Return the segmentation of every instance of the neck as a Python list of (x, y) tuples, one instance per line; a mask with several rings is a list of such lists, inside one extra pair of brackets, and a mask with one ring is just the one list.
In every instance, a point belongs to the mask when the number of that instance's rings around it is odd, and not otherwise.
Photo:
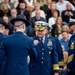
[(18, 30), (17, 28), (16, 32), (24, 32), (24, 30)]

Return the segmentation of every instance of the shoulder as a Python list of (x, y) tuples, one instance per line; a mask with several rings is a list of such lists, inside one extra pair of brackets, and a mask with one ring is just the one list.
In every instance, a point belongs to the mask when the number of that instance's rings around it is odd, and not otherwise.
[(55, 23), (53, 26), (52, 24), (52, 28), (56, 28), (57, 27)]
[(32, 37), (26, 36), (27, 39), (25, 39), (29, 41), (30, 42), (28, 43), (33, 42), (34, 39)]
[(44, 11), (42, 10), (39, 11), (42, 13), (44, 13)]
[(35, 40), (39, 38), (36, 36), (33, 37), (34, 41)]

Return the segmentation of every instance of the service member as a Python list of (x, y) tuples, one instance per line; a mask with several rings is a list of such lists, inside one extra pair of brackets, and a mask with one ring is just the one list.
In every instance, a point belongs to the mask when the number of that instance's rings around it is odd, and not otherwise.
[(70, 26), (70, 28), (73, 33), (70, 39), (69, 43), (69, 47), (68, 54), (69, 54), (67, 67), (68, 69), (68, 75), (75, 75), (75, 22), (71, 22), (69, 26)]
[(4, 57), (4, 54), (6, 54), (7, 60), (6, 58), (6, 63), (5, 72), (4, 70), (5, 75), (29, 75), (29, 70), (27, 61), (27, 57), (30, 52), (30, 57), (33, 59), (37, 57), (36, 49), (35, 48), (33, 43), (33, 39), (30, 38), (24, 34), (24, 33), (26, 26), (30, 25), (30, 23), (26, 20), (20, 16), (17, 16), (17, 17), (13, 19), (10, 21), (14, 26), (16, 32), (15, 33), (11, 35), (6, 37), (7, 38), (4, 38), (1, 44), (0, 51), (0, 67), (1, 69), (1, 64)]
[(37, 59), (33, 60), (30, 60), (29, 67), (30, 75), (50, 75), (54, 74), (55, 75), (59, 75), (58, 72), (59, 68), (58, 63), (58, 55), (57, 54), (55, 45), (53, 41), (51, 40), (53, 39), (47, 39), (49, 38), (45, 37), (45, 30), (46, 26), (45, 28), (45, 22), (39, 21), (37, 22), (36, 23), (36, 28), (37, 36), (34, 37), (34, 40), (38, 40), (38, 42), (39, 43), (35, 44), (35, 47), (37, 51), (38, 56)]
[[(52, 28), (50, 28), (48, 23), (46, 23), (45, 35), (49, 38), (47, 39), (52, 39), (54, 42), (56, 47), (56, 51), (58, 55), (58, 60), (59, 64), (58, 62), (59, 66), (59, 71), (60, 69), (59, 73), (63, 73), (62, 72), (64, 64), (63, 59), (63, 54), (62, 50), (61, 45), (58, 39), (54, 37), (52, 37), (50, 33), (51, 29)], [(62, 74), (60, 74), (60, 75), (61, 75)]]
[[(4, 21), (2, 18), (0, 21), (0, 46), (3, 39), (4, 38), (6, 33), (6, 29), (10, 28), (9, 27)], [(5, 58), (4, 57), (3, 61), (0, 72), (0, 75), (4, 75), (5, 62)]]

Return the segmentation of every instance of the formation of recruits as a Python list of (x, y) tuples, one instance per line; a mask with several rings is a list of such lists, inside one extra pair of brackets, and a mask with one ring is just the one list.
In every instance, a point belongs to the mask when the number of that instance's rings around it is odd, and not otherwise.
[[(71, 10), (72, 8), (70, 3), (66, 3), (66, 5), (61, 9), (60, 5), (64, 4), (69, 1), (58, 0), (58, 3), (57, 3), (59, 11), (55, 9), (56, 3), (54, 2), (52, 3), (51, 6), (52, 9), (51, 10), (50, 8), (50, 3), (49, 6), (48, 7), (47, 6), (47, 5), (41, 8), (42, 9), (44, 10), (45, 14), (40, 10), (40, 6), (38, 2), (36, 2), (35, 6), (34, 4), (35, 8), (34, 6), (35, 9), (32, 15), (31, 14), (32, 18), (30, 18), (30, 14), (32, 9), (30, 6), (27, 11), (26, 9), (27, 5), (26, 4), (27, 1), (31, 1), (30, 0), (26, 0), (26, 2), (23, 1), (25, 0), (18, 0), (21, 1), (16, 9), (13, 9), (14, 7), (12, 3), (8, 0), (4, 0), (5, 2), (2, 4), (0, 4), (1, 8), (0, 6), (0, 75), (75, 75), (75, 38), (75, 20), (74, 21), (69, 23), (69, 19), (75, 19), (75, 12), (74, 10)], [(67, 43), (65, 42), (67, 50), (67, 52), (63, 51), (64, 48), (61, 45), (60, 41), (57, 39), (62, 29), (60, 28), (63, 26), (62, 22), (67, 25), (71, 30), (70, 32), (72, 32), (72, 35), (69, 41), (69, 45), (67, 47)], [(62, 14), (61, 12), (66, 6), (66, 10), (63, 12), (63, 17), (59, 16), (59, 14)], [(51, 0), (47, 0), (48, 3), (52, 2), (51, 1)], [(9, 9), (9, 10), (7, 10), (7, 5)], [(46, 12), (48, 10), (50, 9), (48, 13)], [(44, 1), (42, 0), (36, 0), (39, 1)], [(46, 6), (49, 9), (48, 9), (46, 10)], [(8, 20), (8, 16), (9, 18), (11, 20)], [(50, 20), (50, 21), (48, 24), (48, 20)], [(62, 17), (64, 20), (62, 21)], [(10, 11), (11, 10), (11, 13), (10, 15)], [(13, 3), (14, 0), (12, 0)], [(17, 2), (17, 0), (14, 1)], [(45, 2), (47, 1), (45, 0), (44, 0)], [(52, 15), (53, 13), (54, 15), (54, 16)], [(65, 31), (64, 31), (62, 32), (67, 32)], [(54, 9), (54, 11), (52, 10), (53, 9)], [(29, 55), (29, 60), (28, 58)], [(3, 0), (1, 1), (3, 2)], [(65, 17), (64, 15), (65, 13)], [(55, 22), (56, 20), (56, 24)], [(73, 1), (74, 3), (74, 0)], [(45, 7), (45, 10), (44, 9)], [(30, 13), (29, 12), (30, 10)], [(53, 36), (55, 37), (52, 37)]]

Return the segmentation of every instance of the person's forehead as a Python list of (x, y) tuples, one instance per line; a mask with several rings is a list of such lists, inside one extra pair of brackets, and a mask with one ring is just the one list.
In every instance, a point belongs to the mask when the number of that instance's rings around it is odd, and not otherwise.
[(25, 3), (20, 3), (20, 5), (25, 5)]

